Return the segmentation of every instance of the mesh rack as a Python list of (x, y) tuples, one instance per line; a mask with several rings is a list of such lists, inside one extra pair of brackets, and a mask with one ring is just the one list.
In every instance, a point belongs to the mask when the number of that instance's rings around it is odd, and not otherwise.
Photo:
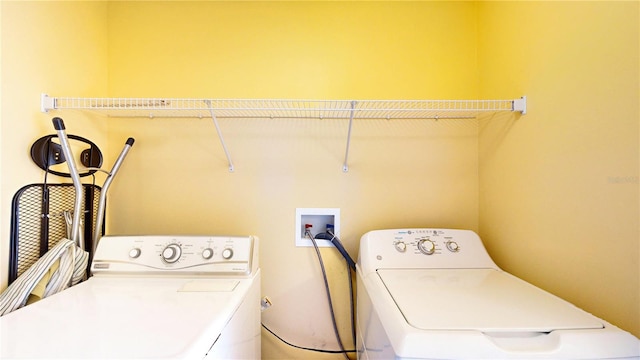
[[(62, 239), (67, 237), (67, 230), (64, 211), (74, 211), (75, 189), (73, 184), (30, 184), (19, 189), (14, 196), (12, 203), (12, 209), (10, 243), (9, 278), (9, 284), (29, 268), (45, 253)], [(101, 187), (91, 184), (83, 184), (84, 193), (82, 206), (83, 212), (82, 217), (84, 225), (83, 236), (85, 250), (90, 251), (97, 215)], [(104, 232), (104, 224), (101, 232)]]

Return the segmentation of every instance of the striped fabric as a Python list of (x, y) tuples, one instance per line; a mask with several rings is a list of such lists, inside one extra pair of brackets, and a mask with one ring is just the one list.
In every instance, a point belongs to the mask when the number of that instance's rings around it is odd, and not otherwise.
[[(66, 239), (62, 239), (10, 285), (0, 296), (0, 317), (26, 305), (30, 295), (36, 292), (35, 288), (40, 283), (46, 280), (46, 285), (42, 294), (36, 294), (43, 298), (52, 295), (78, 283), (85, 279), (88, 262), (88, 253), (76, 246), (73, 241)], [(48, 280), (46, 278), (50, 276)]]

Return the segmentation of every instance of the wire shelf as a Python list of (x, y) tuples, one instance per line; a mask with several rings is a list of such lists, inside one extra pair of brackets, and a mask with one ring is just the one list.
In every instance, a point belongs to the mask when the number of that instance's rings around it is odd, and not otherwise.
[(41, 112), (53, 110), (82, 110), (100, 113), (110, 117), (127, 118), (212, 118), (229, 164), (229, 171), (234, 172), (234, 166), (220, 129), (217, 119), (348, 119), (348, 132), (343, 171), (348, 172), (348, 159), (352, 125), (353, 120), (366, 119), (436, 119), (474, 119), (481, 113), (510, 111), (526, 114), (526, 96), (511, 100), (312, 100), (280, 99), (196, 99), (174, 98), (93, 98), (71, 97), (51, 97), (42, 93), (41, 98)]
[(201, 118), (212, 117), (212, 111), (218, 119), (227, 118), (334, 119), (439, 119), (475, 118), (481, 112), (518, 111), (524, 113), (525, 98), (513, 100), (304, 100), (282, 99), (194, 99), (172, 98), (100, 98), (54, 97), (42, 96), (42, 111), (71, 109), (84, 110), (101, 113), (111, 117), (139, 117), (154, 118), (158, 117), (175, 118)]

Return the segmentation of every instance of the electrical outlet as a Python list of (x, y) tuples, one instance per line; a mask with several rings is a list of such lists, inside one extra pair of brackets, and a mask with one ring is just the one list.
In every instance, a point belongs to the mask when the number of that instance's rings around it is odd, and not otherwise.
[[(306, 225), (312, 225), (309, 229), (314, 237), (319, 233), (325, 233), (326, 231), (327, 224), (330, 224), (334, 226), (333, 232), (336, 237), (340, 237), (340, 208), (296, 208), (296, 223), (295, 236), (296, 246), (303, 247), (313, 247), (313, 242), (305, 235)], [(328, 247), (333, 246), (330, 240), (322, 239), (316, 239), (316, 242), (319, 247)]]

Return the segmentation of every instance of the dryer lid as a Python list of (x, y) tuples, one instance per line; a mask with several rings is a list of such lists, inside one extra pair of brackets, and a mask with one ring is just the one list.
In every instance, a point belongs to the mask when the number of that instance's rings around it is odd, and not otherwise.
[(408, 324), (421, 330), (474, 330), (486, 332), (548, 332), (561, 329), (598, 329), (604, 327), (603, 323), (597, 318), (561, 299), (503, 271), (492, 269), (378, 269), (378, 275), (391, 295)]

